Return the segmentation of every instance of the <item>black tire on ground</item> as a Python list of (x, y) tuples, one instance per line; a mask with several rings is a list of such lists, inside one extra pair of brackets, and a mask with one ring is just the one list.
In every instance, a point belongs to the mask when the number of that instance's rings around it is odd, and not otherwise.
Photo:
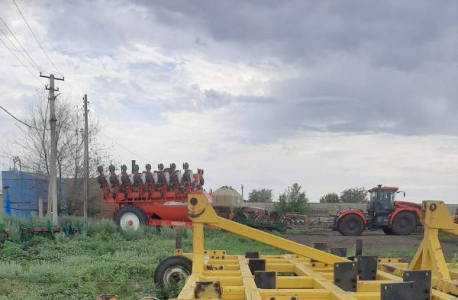
[(124, 230), (123, 226), (121, 226), (121, 221), (122, 217), (126, 214), (132, 214), (136, 215), (139, 221), (140, 225), (147, 225), (148, 223), (148, 219), (146, 213), (140, 208), (132, 205), (128, 205), (120, 209), (116, 216), (115, 221), (115, 222), (118, 226)]
[(386, 227), (382, 227), (382, 231), (387, 235), (396, 235), (396, 234), (393, 230), (392, 228)]
[(395, 234), (402, 235), (409, 235), (415, 230), (417, 223), (416, 217), (414, 213), (406, 211), (405, 211), (398, 213), (395, 217), (392, 224), (392, 228)]
[(185, 280), (192, 272), (192, 260), (189, 259), (183, 256), (171, 256), (160, 262), (156, 269), (154, 273), (154, 280), (155, 284), (161, 287), (165, 286), (172, 283), (177, 283), (181, 280)]
[(349, 215), (343, 217), (339, 222), (338, 226), (338, 230), (342, 235), (347, 236), (359, 236), (363, 232), (364, 228), (365, 227), (362, 219), (357, 215), (353, 214), (349, 214)]

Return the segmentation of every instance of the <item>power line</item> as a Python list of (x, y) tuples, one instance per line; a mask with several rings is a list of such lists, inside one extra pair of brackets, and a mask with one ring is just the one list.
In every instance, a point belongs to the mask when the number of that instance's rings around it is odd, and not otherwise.
[(2, 106), (0, 106), (0, 109), (4, 110), (4, 111), (14, 119), (24, 125), (30, 128), (31, 129), (33, 129), (41, 131), (46, 130), (46, 128), (44, 129), (40, 129), (29, 124), (28, 124), (25, 122), (21, 120), (15, 116)]
[[(22, 45), (11, 30), (10, 29), (2, 17), (0, 15), (0, 19), (3, 23), (9, 32), (13, 37), (27, 56), (32, 63), (38, 70), (38, 71), (42, 72), (42, 70), (29, 54)], [(1, 29), (0, 29), (5, 36), (10, 40), (11, 44), (13, 44), (11, 41)], [(25, 57), (24, 54), (23, 56)], [(22, 52), (21, 53), (22, 55)]]
[[(13, 42), (5, 33), (1, 27), (0, 26), (0, 31), (6, 38), (10, 43), (10, 44), (14, 49), (16, 52), (20, 53), (25, 60), (30, 63), (30, 62), (24, 54), (20, 51), (19, 50)], [(33, 68), (33, 63), (32, 66)]]
[(60, 74), (60, 72), (59, 70), (50, 58), (49, 56), (38, 39), (27, 21), (22, 12), (18, 6), (15, 0), (12, 0), (19, 12), (29, 29), (40, 47), (52, 65)]
[[(30, 128), (30, 129), (34, 129), (40, 131), (47, 131), (51, 129), (49, 128), (43, 128), (41, 129), (31, 125), (22, 120), (15, 116), (7, 110), (7, 109), (0, 105), (0, 109), (4, 110), (4, 111), (14, 119), (24, 125)], [(55, 125), (58, 127), (65, 130), (72, 131), (78, 130), (76, 127), (76, 129), (61, 125), (57, 124), (59, 125)], [(48, 111), (49, 99), (46, 108), (46, 112)], [(47, 123), (47, 115), (45, 121), (45, 123)]]
[(131, 150), (127, 148), (123, 145), (122, 144), (117, 142), (101, 131), (99, 131), (99, 132), (110, 140), (123, 148), (129, 152), (135, 155), (140, 158), (144, 159), (144, 160), (148, 161), (149, 160), (139, 155)]
[(8, 46), (3, 40), (3, 39), (0, 38), (0, 40), (2, 43), (10, 52), (22, 65), (31, 75), (35, 77), (40, 84), (41, 84), (41, 82), (37, 76), (32, 72), (30, 70), (19, 58)]

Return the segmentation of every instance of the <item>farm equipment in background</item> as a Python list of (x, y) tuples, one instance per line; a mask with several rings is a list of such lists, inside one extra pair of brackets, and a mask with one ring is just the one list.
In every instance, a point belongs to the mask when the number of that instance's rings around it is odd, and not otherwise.
[(387, 187), (380, 185), (370, 190), (370, 199), (367, 205), (367, 213), (357, 210), (349, 210), (339, 212), (334, 221), (334, 230), (339, 231), (342, 235), (349, 236), (359, 236), (366, 228), (370, 230), (378, 229), (382, 229), (385, 234), (390, 235), (407, 235), (412, 233), (420, 223), (421, 213), (421, 205), (403, 201), (395, 201), (395, 195), (399, 192), (397, 187)]
[(300, 214), (296, 213), (283, 213), (283, 215), (286, 221), (288, 229), (289, 228), (298, 228), (303, 227), (309, 224), (309, 219), (307, 215)]
[(46, 221), (46, 226), (40, 227), (35, 227), (31, 228), (26, 226), (20, 226), (20, 242), (24, 242), (28, 241), (32, 239), (36, 236), (46, 237), (51, 239), (55, 239), (55, 235), (59, 233), (64, 233), (65, 237), (69, 237), (82, 232), (82, 226), (79, 220), (76, 221), (76, 225), (72, 225), (71, 223), (67, 223), (62, 227), (53, 226), (50, 220)]
[[(183, 172), (177, 169), (174, 163), (170, 164), (169, 168), (164, 168), (164, 164), (158, 164), (158, 171), (151, 171), (151, 165), (147, 164), (144, 172), (140, 173), (138, 165), (133, 160), (132, 167), (133, 173), (128, 175), (126, 165), (121, 166), (121, 174), (116, 174), (114, 165), (109, 165), (109, 174), (105, 174), (103, 166), (98, 167), (98, 182), (103, 192), (103, 197), (107, 204), (114, 205), (115, 210), (113, 217), (117, 225), (124, 229), (131, 228), (135, 230), (141, 225), (146, 225), (160, 227), (164, 226), (173, 228), (186, 227), (191, 228), (191, 223), (187, 214), (187, 195), (194, 195), (205, 194), (212, 198), (203, 188), (204, 182), (203, 169), (197, 169), (196, 173), (190, 170), (188, 162), (183, 164)], [(285, 232), (287, 228), (299, 227), (308, 224), (308, 216), (292, 213), (278, 213), (259, 208), (240, 206), (235, 199), (230, 197), (232, 193), (238, 194), (230, 187), (225, 186), (220, 189), (226, 189), (226, 194), (220, 200), (216, 201), (217, 197), (215, 195), (215, 203), (211, 200), (215, 210), (219, 216), (242, 223), (251, 227), (269, 231)]]
[(161, 227), (163, 226), (175, 228), (180, 227), (192, 227), (187, 214), (187, 203), (188, 195), (207, 195), (211, 197), (203, 188), (204, 182), (204, 170), (198, 168), (196, 173), (189, 169), (189, 163), (183, 163), (183, 172), (177, 169), (173, 162), (167, 169), (163, 164), (158, 164), (158, 170), (152, 172), (150, 164), (145, 165), (145, 172), (139, 173), (139, 166), (132, 160), (132, 174), (128, 174), (126, 165), (121, 166), (121, 174), (116, 174), (114, 165), (109, 165), (109, 175), (105, 174), (102, 166), (98, 166), (98, 182), (103, 192), (103, 197), (108, 204), (114, 205), (115, 209), (113, 217), (118, 226), (124, 229), (131, 228), (135, 230), (141, 225), (145, 225)]
[[(381, 258), (363, 255), (362, 240), (356, 240), (355, 256), (346, 257), (346, 248), (332, 248), (329, 254), (322, 245), (317, 243), (314, 248), (310, 247), (218, 217), (205, 195), (190, 196), (188, 203), (188, 212), (193, 224), (193, 253), (184, 253), (181, 244), (181, 240), (177, 239), (174, 254), (159, 263), (154, 273), (154, 282), (161, 287), (182, 281), (184, 285), (176, 299), (185, 300), (207, 299), (274, 300), (318, 299), (335, 300), (386, 300), (390, 299), (403, 300), (431, 299), (438, 300), (458, 300), (458, 272), (446, 263), (439, 241), (439, 232), (444, 232), (453, 236), (458, 236), (458, 227), (442, 201), (424, 201), (421, 207), (421, 221), (425, 227), (423, 239), (412, 261), (407, 264), (398, 258)], [(258, 252), (248, 252), (244, 255), (230, 255), (224, 250), (206, 250), (204, 246), (204, 226), (212, 226), (272, 246), (290, 253), (281, 255), (262, 255)], [(113, 295), (101, 295), (98, 299), (118, 299)]]
[(7, 247), (19, 247), (19, 245), (10, 241), (9, 238), (9, 231), (8, 227), (7, 229), (3, 218), (0, 214), (0, 248)]
[(238, 208), (235, 208), (233, 214), (233, 221), (246, 225), (250, 227), (258, 229), (267, 231), (271, 231), (286, 232), (288, 223), (283, 214), (275, 212), (270, 212), (265, 209), (253, 207), (242, 207)]

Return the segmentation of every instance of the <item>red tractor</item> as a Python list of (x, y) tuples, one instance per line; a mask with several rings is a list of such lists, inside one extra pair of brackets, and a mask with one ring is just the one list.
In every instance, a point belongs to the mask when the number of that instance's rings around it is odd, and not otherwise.
[(397, 187), (388, 187), (380, 185), (368, 191), (370, 194), (370, 199), (366, 209), (366, 214), (359, 210), (350, 210), (339, 212), (335, 219), (334, 226), (334, 230), (338, 231), (345, 236), (359, 236), (366, 228), (370, 230), (382, 229), (385, 234), (390, 235), (407, 235), (413, 232), (420, 223), (421, 211), (421, 205), (413, 203), (401, 201), (395, 201), (395, 195), (399, 192)]

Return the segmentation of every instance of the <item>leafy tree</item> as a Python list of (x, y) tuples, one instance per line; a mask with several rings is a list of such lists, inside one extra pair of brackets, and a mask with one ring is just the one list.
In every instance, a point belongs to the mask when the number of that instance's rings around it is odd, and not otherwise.
[(248, 201), (251, 202), (272, 202), (273, 198), (272, 191), (272, 189), (259, 189), (257, 190), (252, 190), (249, 194)]
[[(74, 105), (70, 98), (61, 96), (55, 101), (57, 152), (57, 183), (59, 187), (66, 179), (70, 179), (66, 187), (67, 206), (63, 208), (62, 203), (63, 196), (61, 189), (57, 189), (58, 195), (58, 203), (61, 210), (65, 210), (69, 214), (83, 214), (82, 210), (84, 167), (84, 147), (82, 129), (84, 125), (84, 119), (81, 109)], [(50, 138), (49, 111), (47, 95), (42, 91), (37, 102), (32, 104), (24, 121), (33, 127), (22, 126), (17, 128), (13, 138), (7, 146), (0, 146), (4, 156), (12, 160), (14, 156), (19, 156), (22, 163), (22, 170), (49, 177)], [(89, 141), (89, 160), (90, 176), (94, 178), (97, 174), (96, 169), (98, 165), (112, 161), (111, 157), (106, 150), (106, 146), (98, 143), (98, 134), (100, 130), (100, 126), (97, 120), (91, 115), (88, 133)], [(93, 214), (96, 210), (95, 200), (100, 196), (100, 190), (97, 184), (89, 184), (88, 214)]]
[(275, 210), (281, 212), (290, 212), (305, 213), (307, 209), (307, 203), (309, 200), (306, 196), (305, 191), (301, 193), (301, 186), (296, 183), (292, 184), (294, 185), (288, 187), (283, 194), (279, 196), (278, 202), (275, 206)]
[(334, 193), (328, 193), (320, 198), (320, 203), (339, 203), (340, 200), (338, 194)]
[(350, 188), (343, 191), (340, 196), (340, 202), (347, 203), (362, 203), (367, 202), (367, 189), (362, 187), (357, 187), (353, 188)]

